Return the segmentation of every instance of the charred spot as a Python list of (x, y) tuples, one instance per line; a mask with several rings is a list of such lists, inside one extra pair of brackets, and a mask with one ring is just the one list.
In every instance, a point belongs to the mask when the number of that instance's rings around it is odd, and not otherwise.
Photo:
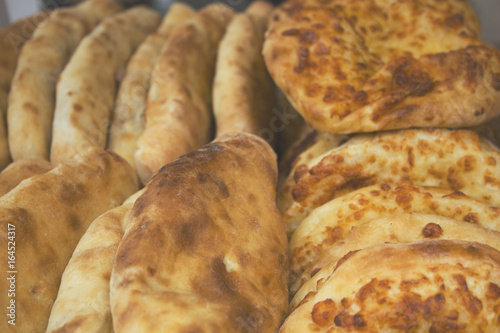
[(490, 282), (488, 286), (488, 289), (486, 293), (486, 297), (490, 299), (496, 300), (500, 298), (500, 288), (497, 284)]
[(414, 157), (413, 148), (409, 147), (408, 150), (408, 162), (411, 167), (415, 166), (414, 165)]
[(489, 158), (488, 156), (487, 163), (490, 166), (496, 166), (497, 164), (496, 159), (494, 157), (490, 156)]
[(368, 96), (368, 95), (365, 91), (361, 90), (357, 92), (356, 92), (354, 96), (354, 101), (359, 102), (365, 102), (367, 100)]
[(315, 268), (311, 271), (310, 276), (311, 278), (315, 276), (320, 270), (320, 268), (316, 268), (318, 267)]
[(185, 250), (191, 249), (197, 246), (201, 237), (204, 233), (206, 229), (210, 227), (210, 221), (207, 216), (201, 215), (188, 218), (183, 221), (179, 221), (174, 228), (175, 241), (180, 249)]
[(459, 28), (464, 24), (464, 18), (461, 14), (457, 13), (455, 14), (450, 15), (445, 19), (444, 23), (449, 27), (454, 29)]
[(308, 61), (309, 53), (308, 49), (305, 47), (300, 47), (298, 51), (298, 57), (299, 63), (298, 61), (298, 66), (294, 68), (294, 71), (299, 74), (303, 72), (306, 66)]
[(492, 76), (492, 86), (496, 91), (500, 91), (500, 73), (494, 73)]
[(154, 276), (155, 272), (156, 274), (156, 269), (153, 268), (148, 266), (147, 268), (147, 272), (149, 276)]
[(80, 219), (79, 219), (78, 215), (74, 214), (70, 214), (67, 219), (67, 221), (71, 229), (75, 231), (80, 229), (81, 223)]
[(323, 101), (326, 102), (332, 102), (336, 100), (336, 97), (337, 95), (334, 87), (327, 87), (327, 91), (323, 98)]
[(485, 109), (483, 108), (479, 109), (481, 110), (476, 110), (474, 113), (475, 116), (478, 117), (484, 115), (485, 111)]
[(433, 239), (435, 238), (439, 238), (442, 236), (443, 232), (442, 228), (438, 224), (434, 223), (429, 223), (423, 228), (422, 233), (425, 238), (429, 238)]
[(452, 276), (457, 283), (458, 287), (456, 290), (456, 294), (461, 298), (467, 310), (474, 315), (477, 315), (482, 309), (482, 302), (469, 291), (465, 276), (457, 274)]
[(340, 34), (344, 32), (344, 28), (339, 24), (337, 23), (335, 23), (332, 25), (336, 32), (340, 33)]
[(300, 32), (299, 41), (302, 43), (311, 43), (315, 42), (318, 38), (314, 30), (301, 30)]
[(315, 304), (312, 310), (311, 315), (313, 322), (319, 326), (329, 326), (333, 323), (336, 313), (337, 309), (334, 301), (330, 299), (326, 299), (326, 300), (319, 302)]
[(463, 220), (467, 222), (476, 224), (480, 221), (479, 220), (477, 213), (470, 213), (466, 215)]
[(223, 198), (227, 198), (229, 197), (229, 193), (227, 187), (227, 186), (223, 180), (215, 175), (211, 173), (203, 173), (199, 172), (197, 175), (197, 179), (199, 183), (209, 188), (213, 187), (215, 184), (215, 187), (217, 191)]
[(282, 35), (285, 36), (294, 36), (299, 34), (299, 30), (295, 28), (291, 28), (293, 29), (289, 29), (282, 32)]
[(363, 316), (360, 314), (355, 314), (353, 317), (353, 323), (355, 327), (362, 327), (366, 326), (366, 322), (364, 320)]
[(450, 167), (448, 171), (447, 181), (450, 188), (456, 191), (462, 189), (464, 186), (463, 182), (461, 179), (459, 174), (454, 168)]

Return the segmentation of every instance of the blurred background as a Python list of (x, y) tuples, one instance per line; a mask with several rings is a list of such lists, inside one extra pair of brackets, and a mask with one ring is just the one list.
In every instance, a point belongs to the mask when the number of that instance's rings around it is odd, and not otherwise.
[[(41, 9), (52, 9), (77, 3), (82, 0), (0, 0), (0, 27), (23, 17), (31, 14)], [(490, 43), (500, 46), (500, 0), (469, 0), (472, 4), (482, 23), (483, 33), (483, 39)], [(125, 5), (129, 6), (140, 3), (148, 5), (156, 9), (164, 14), (174, 0), (118, 0)], [(219, 0), (238, 11), (244, 10), (252, 0)], [(202, 6), (215, 1), (205, 0), (182, 0), (196, 8), (202, 7)], [(281, 0), (270, 0), (276, 4)]]

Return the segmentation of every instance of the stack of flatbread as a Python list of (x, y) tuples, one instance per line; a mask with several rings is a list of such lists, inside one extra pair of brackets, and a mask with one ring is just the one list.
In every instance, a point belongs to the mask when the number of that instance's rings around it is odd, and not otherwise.
[(284, 156), (277, 202), (289, 236), (291, 313), (279, 332), (496, 332), (500, 329), (500, 151), (497, 146), (500, 109), (500, 51), (481, 42), (479, 23), (468, 1), (289, 0), (273, 12), (264, 47), (265, 61), (273, 79), (308, 124)]
[[(76, 6), (52, 11), (30, 36), (25, 36), (20, 54), (8, 52), (5, 73), (0, 72), (1, 87), (9, 99), (0, 103), (2, 113), (7, 108), (8, 138), (0, 139), (5, 157), (1, 169), (14, 159), (0, 174), (0, 208), (2, 212), (0, 242), (4, 248), (13, 248), (7, 260), (1, 260), (1, 269), (14, 277), (1, 281), (1, 290), (10, 290), (0, 296), (5, 320), (0, 323), (0, 331), (53, 332), (277, 332), (288, 312), (288, 245), (285, 227), (276, 203), (277, 163), (271, 144), (276, 142), (270, 120), (275, 101), (275, 86), (268, 73), (261, 53), (272, 5), (262, 1), (253, 2), (246, 11), (238, 14), (225, 5), (211, 4), (197, 11), (181, 3), (174, 3), (164, 17), (143, 5), (124, 10), (115, 0), (87, 0)], [(139, 182), (147, 186), (140, 191)]]

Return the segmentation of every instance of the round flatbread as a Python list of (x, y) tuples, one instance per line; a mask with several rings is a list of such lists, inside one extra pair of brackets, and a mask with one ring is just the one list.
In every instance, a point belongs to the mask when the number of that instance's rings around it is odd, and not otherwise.
[(441, 240), (433, 240), (409, 244), (385, 244), (361, 250), (345, 258), (327, 279), (319, 281), (318, 293), (310, 295), (308, 299), (291, 314), (280, 329), (280, 333), (301, 332), (445, 332), (453, 331), (472, 332), (497, 332), (500, 328), (498, 317), (500, 313), (500, 252), (488, 246), (472, 242)]
[(316, 291), (317, 281), (328, 277), (336, 267), (338, 261), (348, 253), (376, 245), (387, 243), (409, 243), (426, 240), (439, 239), (446, 239), (472, 241), (478, 242), (500, 250), (500, 232), (484, 228), (479, 225), (441, 216), (429, 214), (417, 214), (406, 213), (402, 214), (383, 217), (353, 228), (341, 240), (329, 247), (324, 249), (315, 261), (310, 264), (296, 282), (307, 281), (295, 295), (291, 303), (292, 310), (312, 291)]
[(417, 186), (407, 183), (393, 185), (383, 184), (366, 187), (335, 199), (313, 210), (309, 216), (302, 221), (291, 238), (289, 247), (290, 251), (291, 274), (290, 278), (291, 292), (295, 293), (300, 286), (309, 278), (311, 273), (317, 270), (316, 261), (323, 253), (344, 240), (345, 236), (353, 230), (368, 222), (384, 217), (406, 213), (434, 214), (474, 224), (494, 230), (500, 231), (500, 208), (495, 207), (467, 196), (463, 193), (441, 188)]

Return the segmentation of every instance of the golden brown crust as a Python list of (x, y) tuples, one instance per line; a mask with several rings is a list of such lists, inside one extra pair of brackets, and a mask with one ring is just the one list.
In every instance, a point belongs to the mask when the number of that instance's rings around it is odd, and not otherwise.
[(135, 201), (142, 191), (140, 191), (131, 197), (121, 206), (108, 211), (94, 220), (80, 240), (62, 276), (58, 294), (51, 311), (46, 332), (59, 333), (112, 333), (113, 329), (109, 299), (109, 286), (112, 269), (118, 245), (128, 225), (129, 215)]
[(126, 11), (107, 18), (80, 43), (74, 54), (62, 73), (57, 88), (57, 97), (53, 125), (53, 135), (50, 154), (51, 162), (55, 164), (69, 160), (79, 152), (91, 147), (106, 147), (107, 131), (116, 92), (117, 74), (124, 69), (129, 58), (150, 32), (154, 32), (162, 19), (158, 13), (144, 6), (136, 6)]
[(262, 130), (269, 128), (273, 108), (276, 107), (274, 85), (267, 71), (261, 54), (267, 22), (273, 7), (269, 2), (257, 1), (252, 3), (246, 11), (237, 15), (232, 19), (220, 44), (217, 59), (213, 90), (213, 106), (216, 124), (216, 137), (233, 132), (244, 132), (264, 136)]
[(317, 291), (318, 284), (317, 282), (328, 277), (340, 262), (344, 256), (362, 249), (381, 244), (394, 243), (408, 243), (436, 239), (442, 239), (472, 241), (487, 245), (500, 251), (500, 229), (491, 230), (480, 224), (468, 223), (464, 221), (432, 214), (404, 213), (405, 214), (388, 215), (357, 226), (349, 230), (336, 242), (323, 250), (307, 268), (299, 278), (307, 282), (301, 286), (291, 301), (291, 310), (295, 309), (309, 293)]
[[(47, 173), (35, 176), (23, 182), (0, 199), (0, 245), (6, 249), (8, 242), (8, 225), (15, 225), (15, 253), (16, 289), (15, 293), (16, 311), (16, 326), (9, 325), (6, 320), (0, 321), (0, 332), (39, 332), (45, 330), (52, 305), (56, 298), (61, 276), (80, 238), (94, 219), (104, 212), (119, 205), (129, 196), (137, 190), (137, 180), (130, 166), (116, 154), (99, 149), (91, 149), (70, 163), (60, 165)], [(0, 303), (5, 310), (10, 301), (7, 292), (0, 294)], [(7, 279), (0, 279), (0, 290), (8, 291), (9, 287)], [(2, 271), (6, 272), (10, 270), (7, 265), (7, 255), (0, 262)]]
[(48, 161), (42, 160), (18, 160), (8, 165), (0, 174), (0, 197), (7, 193), (18, 185), (22, 181), (35, 175), (42, 174), (47, 172), (52, 169), (52, 165)]
[(456, 127), (473, 126), (498, 116), (500, 112), (500, 51), (480, 42), (478, 21), (471, 6), (464, 0), (431, 1), (427, 0), (406, 1), (402, 0), (330, 1), (288, 1), (275, 11), (266, 38), (264, 49), (265, 60), (272, 77), (297, 109), (316, 130), (338, 133), (367, 132), (414, 127)]
[(331, 247), (344, 242), (344, 238), (352, 230), (366, 223), (378, 218), (405, 213), (414, 213), (433, 214), (471, 223), (494, 230), (500, 231), (500, 209), (473, 199), (460, 192), (447, 189), (417, 186), (408, 183), (404, 184), (385, 184), (366, 187), (335, 199), (313, 210), (310, 215), (303, 220), (294, 233), (290, 241), (290, 252), (291, 272), (290, 283), (293, 294), (310, 277), (312, 272), (318, 270), (316, 262), (323, 252), (328, 251)]
[(287, 246), (285, 230), (275, 203), (275, 187), (277, 175), (276, 157), (270, 146), (263, 140), (251, 134), (227, 134), (214, 142), (182, 157), (162, 168), (149, 182), (143, 195), (136, 201), (131, 216), (131, 226), (119, 247), (111, 281), (111, 305), (115, 332), (276, 332), (288, 308), (287, 275)]
[(155, 33), (148, 36), (133, 55), (128, 63), (125, 76), (121, 82), (113, 110), (111, 126), (109, 132), (109, 149), (115, 152), (124, 158), (135, 168), (135, 164), (134, 155), (137, 148), (136, 142), (138, 138), (144, 130), (144, 111), (146, 106), (147, 94), (150, 88), (152, 75), (153, 70), (160, 54), (162, 48), (168, 38), (173, 27), (178, 24), (184, 21), (194, 13), (192, 8), (180, 2), (175, 2), (169, 9), (167, 14)]
[(11, 81), (16, 69), (19, 53), (22, 47), (31, 36), (39, 24), (45, 20), (49, 16), (49, 12), (40, 12), (32, 16), (21, 19), (5, 27), (0, 28), (0, 55), (0, 170), (12, 161), (9, 149), (6, 124), (7, 106), (8, 94), (10, 89)]
[(181, 155), (189, 152), (208, 142), (212, 134), (211, 96), (213, 76), (218, 45), (227, 25), (234, 13), (229, 7), (221, 4), (214, 4), (206, 7), (198, 12), (186, 22), (173, 29), (170, 37), (164, 46), (153, 73), (152, 84), (148, 96), (147, 107), (145, 113), (145, 130), (137, 141), (138, 148), (135, 155), (135, 163), (141, 180), (145, 185), (150, 177), (163, 166)]
[(472, 332), (497, 332), (500, 327), (498, 319), (500, 312), (500, 252), (488, 246), (472, 242), (441, 240), (430, 240), (409, 244), (384, 244), (361, 250), (347, 257), (333, 272), (328, 278), (321, 281), (317, 294), (311, 293), (308, 299), (291, 314), (281, 328), (279, 333), (298, 332), (447, 332), (451, 331)]
[(52, 133), (52, 123), (55, 105), (56, 86), (58, 77), (64, 68), (83, 37), (88, 33), (105, 17), (123, 9), (115, 0), (87, 0), (75, 7), (59, 9), (52, 12), (49, 18), (42, 23), (36, 30), (33, 36), (23, 47), (19, 56), (19, 60), (12, 83), (8, 108), (9, 147), (14, 160), (23, 159), (49, 159), (49, 151)]
[(354, 136), (344, 144), (296, 168), (294, 174), (289, 176), (283, 188), (289, 191), (288, 195), (280, 193), (279, 197), (286, 198), (286, 201), (281, 201), (279, 207), (284, 214), (284, 220), (290, 233), (311, 210), (335, 198), (360, 188), (376, 184), (389, 183), (410, 182), (416, 185), (435, 186), (460, 191), (473, 198), (498, 207), (500, 206), (500, 181), (497, 177), (500, 173), (500, 151), (489, 142), (475, 133), (467, 130), (421, 129), (417, 130), (404, 130)]

